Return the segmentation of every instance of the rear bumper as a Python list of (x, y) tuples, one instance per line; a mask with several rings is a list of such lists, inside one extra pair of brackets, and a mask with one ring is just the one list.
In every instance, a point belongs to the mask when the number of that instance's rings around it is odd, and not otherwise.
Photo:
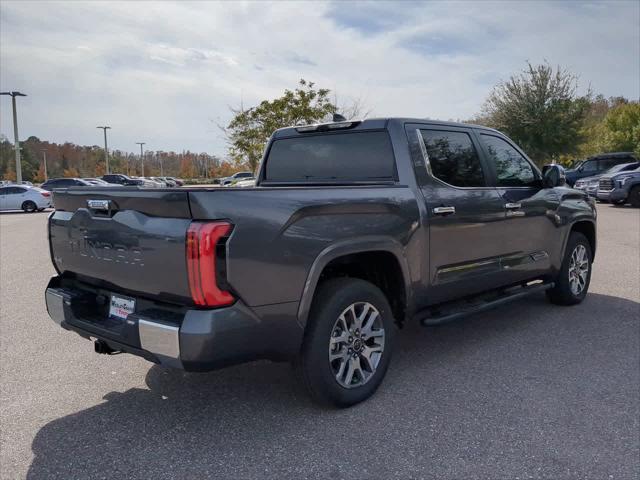
[(179, 313), (164, 311), (161, 304), (154, 303), (154, 308), (148, 308), (132, 314), (120, 325), (115, 326), (105, 318), (94, 315), (83, 316), (81, 307), (87, 303), (87, 292), (60, 285), (59, 277), (53, 277), (45, 293), (47, 309), (52, 320), (67, 330), (73, 331), (86, 338), (101, 340), (112, 349), (140, 356), (152, 362), (189, 371), (205, 371), (257, 359), (288, 360), (296, 356), (301, 344), (303, 331), (297, 320), (297, 302), (250, 309), (239, 301), (230, 307), (212, 310), (185, 309)]

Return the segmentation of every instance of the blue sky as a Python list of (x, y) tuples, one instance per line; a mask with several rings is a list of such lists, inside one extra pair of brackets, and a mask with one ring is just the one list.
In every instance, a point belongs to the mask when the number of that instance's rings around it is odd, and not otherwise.
[[(525, 61), (559, 64), (580, 76), (580, 88), (609, 96), (622, 95), (637, 99), (640, 95), (640, 1), (580, 2), (371, 2), (204, 2), (200, 3), (142, 2), (16, 2), (3, 0), (0, 6), (0, 89), (21, 90), (30, 96), (19, 100), (20, 133), (23, 139), (31, 135), (58, 142), (71, 141), (80, 144), (101, 144), (101, 131), (94, 126), (111, 124), (110, 145), (121, 150), (136, 151), (135, 141), (146, 141), (149, 149), (206, 151), (224, 156), (227, 147), (216, 125), (230, 120), (229, 106), (250, 105), (276, 96), (303, 77), (336, 92), (339, 101), (346, 104), (360, 98), (372, 116), (411, 116), (444, 119), (466, 119), (477, 113), (494, 84), (525, 68)], [(0, 98), (0, 133), (13, 138), (9, 97)]]

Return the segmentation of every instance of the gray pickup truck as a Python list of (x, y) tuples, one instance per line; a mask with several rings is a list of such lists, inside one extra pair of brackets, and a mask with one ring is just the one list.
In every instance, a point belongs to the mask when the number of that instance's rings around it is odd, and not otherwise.
[[(596, 196), (600, 202), (610, 202), (616, 205), (622, 205), (629, 203), (636, 208), (640, 207), (640, 166), (632, 170), (618, 171), (611, 174), (606, 174), (599, 178)], [(638, 163), (630, 165), (638, 165)]]
[(46, 304), (51, 318), (63, 327), (93, 341), (98, 354), (132, 353), (162, 365), (200, 372), (256, 359), (291, 361), (315, 401), (346, 407), (368, 398), (381, 383), (390, 361), (397, 328), (413, 320), (430, 327), (545, 289), (552, 303), (567, 305), (580, 303), (587, 293), (596, 246), (596, 207), (585, 193), (565, 187), (562, 168), (552, 165), (541, 172), (509, 138), (497, 131), (478, 126), (413, 119), (392, 118), (291, 127), (276, 131), (268, 143), (254, 188), (166, 189), (111, 188), (93, 189), (79, 187), (54, 191), (55, 210), (48, 225), (52, 261), (58, 273), (46, 288)]

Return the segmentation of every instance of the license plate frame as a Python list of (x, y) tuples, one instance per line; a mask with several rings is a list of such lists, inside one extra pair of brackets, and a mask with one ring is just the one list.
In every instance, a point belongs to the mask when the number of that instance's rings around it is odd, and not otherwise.
[(133, 298), (121, 295), (111, 294), (109, 302), (109, 309), (108, 318), (120, 321), (126, 321), (129, 315), (133, 314), (135, 312), (136, 300)]

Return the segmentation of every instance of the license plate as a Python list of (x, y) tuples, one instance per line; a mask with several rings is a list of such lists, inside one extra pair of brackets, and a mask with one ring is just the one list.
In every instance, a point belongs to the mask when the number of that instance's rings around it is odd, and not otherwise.
[(127, 319), (128, 315), (133, 313), (135, 309), (135, 299), (129, 298), (113, 295), (111, 295), (109, 313), (109, 318), (118, 319), (123, 321)]

